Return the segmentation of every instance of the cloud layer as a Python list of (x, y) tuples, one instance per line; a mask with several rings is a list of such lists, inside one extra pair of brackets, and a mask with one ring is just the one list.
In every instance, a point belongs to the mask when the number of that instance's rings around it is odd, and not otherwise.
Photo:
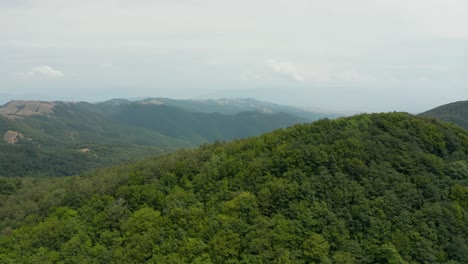
[[(468, 99), (468, 0), (356, 0), (352, 1), (284, 0), (273, 1), (263, 0), (178, 0), (138, 1), (116, 0), (0, 0), (0, 92), (21, 96), (42, 93), (46, 96), (55, 95), (55, 99), (75, 97), (79, 100), (105, 100), (111, 97), (159, 97), (193, 98), (213, 94), (229, 98), (231, 89), (240, 97), (251, 96), (280, 103), (305, 104), (327, 108), (337, 106), (336, 95), (342, 95), (338, 107), (369, 110), (369, 104), (378, 110), (422, 111), (447, 102)], [(259, 89), (265, 93), (252, 95), (246, 93), (252, 89)], [(408, 104), (400, 98), (408, 98)]]
[(60, 78), (64, 76), (64, 74), (60, 71), (52, 68), (52, 67), (45, 65), (43, 66), (35, 67), (25, 74), (28, 76), (38, 76), (48, 78)]
[(270, 59), (265, 62), (267, 67), (272, 70), (276, 73), (283, 76), (287, 77), (293, 80), (299, 81), (303, 81), (305, 79), (302, 75), (297, 69), (295, 65), (289, 62), (274, 60), (276, 59)]

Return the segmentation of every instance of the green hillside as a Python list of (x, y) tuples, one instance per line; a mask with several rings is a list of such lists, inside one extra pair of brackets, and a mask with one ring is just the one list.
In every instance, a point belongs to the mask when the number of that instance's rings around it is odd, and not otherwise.
[(258, 135), (279, 128), (305, 122), (308, 120), (285, 113), (269, 114), (264, 114), (257, 112), (243, 112), (232, 115), (228, 115), (217, 113), (209, 113), (191, 112), (172, 106), (148, 104), (133, 103), (122, 105), (116, 108), (113, 106), (108, 115), (111, 119), (128, 124), (134, 127), (140, 127), (156, 131), (166, 136), (195, 144), (211, 142), (218, 140), (225, 140), (248, 137)]
[[(0, 138), (3, 138), (8, 131), (14, 131), (21, 134), (15, 144), (8, 144), (4, 139), (0, 139), (0, 176), (58, 176), (73, 175), (88, 170), (137, 160), (167, 152), (176, 148), (191, 146), (190, 143), (165, 136), (155, 131), (131, 126), (127, 124), (113, 120), (103, 116), (100, 109), (91, 104), (85, 103), (71, 103), (55, 102), (54, 112), (46, 114), (25, 115), (15, 119), (0, 116)], [(82, 153), (87, 149), (88, 153)]]
[(21, 118), (10, 120), (0, 117), (3, 120), (0, 127), (0, 133), (9, 130), (17, 130), (21, 132), (26, 136), (32, 138), (34, 142), (49, 144), (53, 143), (72, 144), (90, 143), (113, 144), (127, 145), (128, 144), (142, 145), (173, 146), (188, 146), (189, 144), (165, 136), (155, 131), (132, 126), (106, 117), (100, 108), (93, 104), (83, 102), (77, 103), (54, 102), (55, 105), (52, 113), (49, 114), (25, 116)]
[(446, 122), (451, 122), (468, 129), (468, 101), (461, 101), (443, 105), (438, 107), (420, 114), (422, 116), (437, 118)]
[[(231, 115), (215, 113), (191, 112), (174, 106), (158, 105), (122, 100), (112, 100), (105, 103), (95, 104), (80, 102), (13, 101), (0, 107), (0, 176), (8, 176), (45, 175), (54, 176), (73, 175), (86, 170), (132, 161), (159, 154), (183, 147), (192, 147), (198, 144), (253, 136), (279, 128), (307, 121), (306, 119), (284, 113), (266, 114), (258, 112), (243, 112)], [(81, 153), (86, 149), (90, 150), (86, 153)]]
[(0, 259), (5, 263), (468, 263), (468, 132), (450, 124), (402, 113), (364, 115), (299, 125), (253, 138), (203, 146), (194, 150), (186, 150), (154, 158), (141, 163), (97, 171), (76, 177), (49, 179), (10, 178), (0, 179)]

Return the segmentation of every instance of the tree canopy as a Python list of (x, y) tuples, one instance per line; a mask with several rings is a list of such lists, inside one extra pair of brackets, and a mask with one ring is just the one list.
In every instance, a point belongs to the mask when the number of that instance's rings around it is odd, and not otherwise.
[(257, 137), (225, 143), (220, 142), (153, 158), (139, 163), (100, 170), (73, 177), (52, 179), (4, 178), (0, 179), (0, 260), (6, 263), (468, 263), (468, 132), (456, 126), (403, 113), (367, 114), (333, 120), (324, 120), (279, 130)]

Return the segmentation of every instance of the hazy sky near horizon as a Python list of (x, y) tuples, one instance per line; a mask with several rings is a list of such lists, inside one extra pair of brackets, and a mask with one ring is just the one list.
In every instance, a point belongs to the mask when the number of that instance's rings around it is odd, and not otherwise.
[(78, 100), (96, 101), (114, 98), (157, 97), (190, 98), (250, 97), (275, 102), (338, 111), (399, 111), (420, 112), (441, 104), (459, 100), (468, 100), (468, 0), (332, 0), (328, 1), (308, 0), (133, 0), (0, 0), (0, 104), (11, 99)]

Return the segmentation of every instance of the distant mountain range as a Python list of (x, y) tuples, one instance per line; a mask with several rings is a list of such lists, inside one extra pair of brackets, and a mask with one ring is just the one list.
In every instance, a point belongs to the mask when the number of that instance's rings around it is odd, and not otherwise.
[(467, 129), (468, 129), (468, 101), (459, 101), (457, 102), (451, 103), (437, 107), (431, 110), (422, 113), (419, 115), (423, 116), (436, 118), (447, 122), (451, 122)]
[(222, 141), (253, 136), (276, 129), (327, 117), (334, 118), (336, 114), (317, 113), (290, 106), (285, 106), (249, 99), (191, 100), (176, 100), (164, 98), (149, 98), (144, 100), (134, 101), (123, 99), (114, 99), (100, 103), (48, 101), (12, 101), (0, 107), (0, 132), (2, 152), (0, 154), (0, 175), (25, 175), (34, 170), (36, 175), (43, 173), (47, 175), (71, 175), (87, 169), (113, 164), (157, 154), (178, 148), (193, 146), (218, 140)]
[[(82, 171), (111, 165), (124, 163), (154, 155), (211, 142), (229, 140), (255, 136), (276, 129), (313, 121), (323, 118), (336, 118), (338, 114), (314, 112), (295, 107), (264, 102), (249, 98), (245, 99), (177, 100), (165, 98), (147, 98), (139, 100), (114, 99), (99, 103), (52, 101), (12, 101), (0, 107), (0, 176), (51, 175), (59, 176), (76, 174)], [(435, 118), (468, 128), (468, 101), (461, 101), (437, 107), (419, 115)]]
[(317, 120), (323, 118), (335, 118), (342, 115), (335, 113), (328, 113), (306, 110), (298, 107), (282, 105), (261, 101), (250, 98), (230, 98), (216, 99), (194, 100), (180, 100), (164, 98), (147, 98), (142, 100), (113, 99), (100, 103), (107, 105), (117, 105), (137, 103), (144, 104), (164, 105), (177, 107), (191, 112), (214, 113), (218, 113), (232, 115), (240, 112), (253, 111), (266, 114), (283, 113), (287, 113), (302, 117), (308, 120)]

